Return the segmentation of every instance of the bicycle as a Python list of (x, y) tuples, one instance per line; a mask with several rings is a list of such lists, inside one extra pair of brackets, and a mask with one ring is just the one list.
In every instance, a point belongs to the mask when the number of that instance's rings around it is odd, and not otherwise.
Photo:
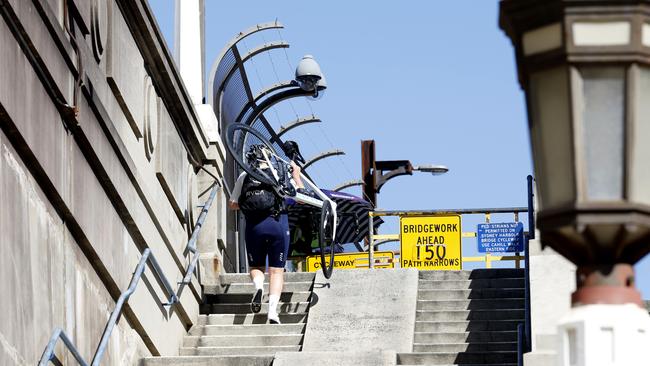
[[(276, 149), (270, 141), (259, 131), (247, 125), (240, 123), (234, 123), (228, 126), (226, 133), (226, 146), (238, 166), (253, 178), (272, 187), (278, 195), (284, 199), (290, 198), (299, 203), (310, 205), (321, 209), (320, 221), (318, 235), (320, 249), (321, 267), (324, 275), (328, 280), (333, 272), (335, 252), (333, 246), (336, 235), (338, 219), (335, 203), (301, 172), (300, 177), (307, 188), (315, 193), (315, 197), (298, 191), (291, 185), (287, 173), (292, 172), (288, 157), (283, 158), (284, 152), (280, 147)], [(325, 252), (329, 246), (329, 253)]]

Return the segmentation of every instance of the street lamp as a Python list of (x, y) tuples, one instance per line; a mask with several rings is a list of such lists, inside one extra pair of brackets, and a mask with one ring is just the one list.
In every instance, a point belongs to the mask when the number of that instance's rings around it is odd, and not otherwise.
[(619, 365), (637, 364), (650, 358), (650, 317), (641, 307), (641, 297), (635, 287), (633, 265), (650, 251), (650, 170), (647, 165), (650, 160), (650, 13), (649, 0), (502, 0), (500, 4), (500, 25), (514, 45), (517, 60), (519, 81), (526, 95), (530, 133), (541, 208), (537, 219), (543, 245), (551, 247), (577, 265), (577, 289), (572, 296), (573, 309), (560, 325), (561, 365), (587, 365), (598, 364)]
[(446, 166), (442, 165), (420, 165), (418, 166), (414, 166), (413, 169), (414, 171), (418, 171), (427, 173), (431, 173), (433, 175), (441, 175), (448, 172), (449, 169)]
[(398, 176), (407, 175), (412, 175), (414, 171), (418, 171), (430, 173), (436, 175), (445, 174), (448, 170), (447, 166), (437, 165), (427, 165), (413, 166), (409, 160), (397, 160), (375, 161), (375, 144), (374, 140), (364, 140), (361, 145), (362, 149), (362, 168), (363, 190), (365, 198), (375, 207), (377, 206), (377, 195), (380, 191), (383, 185), (389, 180)]

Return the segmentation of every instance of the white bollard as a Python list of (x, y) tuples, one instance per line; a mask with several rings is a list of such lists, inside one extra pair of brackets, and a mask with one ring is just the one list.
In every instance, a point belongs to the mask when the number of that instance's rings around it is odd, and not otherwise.
[(623, 366), (650, 365), (650, 316), (647, 311), (635, 304), (614, 305), (610, 304), (594, 304), (573, 307), (569, 313), (561, 320), (558, 326), (559, 331), (558, 366)]

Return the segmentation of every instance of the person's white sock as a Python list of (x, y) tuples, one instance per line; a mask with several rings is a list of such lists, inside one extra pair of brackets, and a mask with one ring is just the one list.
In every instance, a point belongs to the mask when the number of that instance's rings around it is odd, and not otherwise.
[(279, 295), (270, 295), (269, 298), (269, 303), (268, 318), (273, 320), (275, 321), (279, 321), (278, 312), (277, 313), (277, 308), (279, 301)]
[(263, 291), (264, 281), (264, 277), (263, 275), (261, 276), (255, 276), (257, 277), (253, 278), (253, 282), (256, 290), (262, 289)]

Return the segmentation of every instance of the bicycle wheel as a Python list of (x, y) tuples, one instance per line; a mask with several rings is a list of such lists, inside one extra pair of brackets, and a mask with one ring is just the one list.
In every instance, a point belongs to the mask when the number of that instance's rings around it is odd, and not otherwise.
[(245, 172), (258, 181), (274, 186), (278, 183), (273, 178), (251, 165), (246, 157), (246, 154), (251, 146), (256, 145), (263, 145), (270, 149), (275, 154), (277, 154), (271, 143), (258, 131), (251, 127), (241, 123), (234, 123), (228, 126), (226, 133), (226, 145), (229, 152), (233, 157), (236, 162)]
[[(333, 208), (329, 200), (324, 200), (321, 212), (321, 216), (319, 228), (319, 241), (320, 249), (321, 265), (324, 276), (328, 279), (331, 277), (333, 271), (335, 254), (333, 246), (334, 240), (334, 215)], [(329, 245), (329, 253), (325, 252)]]

